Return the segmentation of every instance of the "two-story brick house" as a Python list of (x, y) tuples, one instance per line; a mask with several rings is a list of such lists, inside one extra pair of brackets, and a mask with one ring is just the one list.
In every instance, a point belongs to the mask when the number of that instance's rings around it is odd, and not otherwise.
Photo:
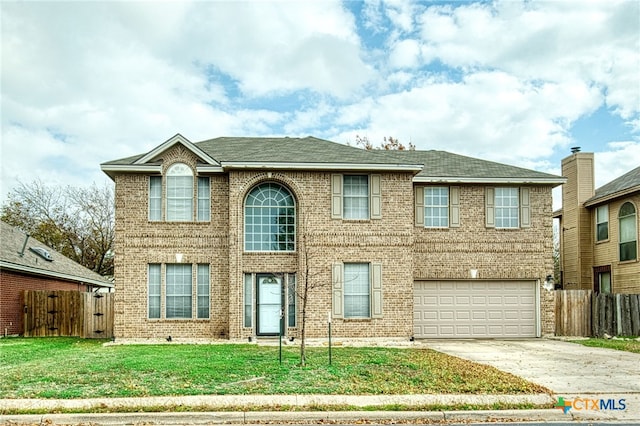
[(562, 173), (568, 180), (562, 189), (563, 208), (553, 214), (560, 220), (560, 262), (563, 288), (592, 290), (598, 293), (640, 293), (640, 264), (638, 254), (638, 243), (640, 236), (640, 166), (596, 189), (594, 182), (594, 153), (581, 152), (576, 148), (572, 154), (562, 160)]
[(553, 295), (541, 289), (543, 280), (553, 272), (552, 247), (551, 189), (564, 181), (562, 177), (438, 151), (367, 151), (315, 138), (220, 138), (193, 143), (178, 134), (147, 153), (102, 164), (102, 168), (116, 183), (115, 334), (120, 338), (188, 337), (245, 339), (249, 337), (278, 335), (282, 326), (284, 335), (295, 337), (299, 334), (302, 290), (308, 287), (306, 336), (323, 337), (330, 317), (334, 336), (388, 338), (537, 336), (553, 332)]

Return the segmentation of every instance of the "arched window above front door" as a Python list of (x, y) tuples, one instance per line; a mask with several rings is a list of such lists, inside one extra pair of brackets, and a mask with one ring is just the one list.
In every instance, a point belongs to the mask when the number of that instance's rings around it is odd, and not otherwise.
[(260, 184), (250, 191), (245, 201), (244, 218), (245, 251), (295, 251), (296, 227), (296, 212), (294, 198), (288, 189), (277, 183), (269, 182)]

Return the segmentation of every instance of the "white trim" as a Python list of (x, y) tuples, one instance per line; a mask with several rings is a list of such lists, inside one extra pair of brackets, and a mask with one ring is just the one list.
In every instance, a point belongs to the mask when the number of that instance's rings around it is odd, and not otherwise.
[(111, 165), (107, 164), (105, 165), (101, 165), (101, 170), (106, 173), (111, 172), (130, 172), (153, 173), (161, 173), (162, 169), (162, 165)]
[(46, 276), (68, 280), (85, 284), (91, 284), (103, 287), (114, 288), (114, 285), (109, 283), (89, 278), (84, 278), (68, 274), (45, 270), (12, 263), (4, 261), (0, 261), (0, 269), (5, 269), (19, 271), (42, 276)]
[(134, 162), (133, 164), (144, 164), (151, 160), (161, 153), (178, 143), (182, 144), (193, 153), (204, 160), (209, 164), (213, 165), (217, 165), (221, 164), (207, 154), (179, 133), (174, 136), (152, 150), (145, 155)]
[(246, 169), (295, 169), (318, 170), (389, 170), (412, 171), (418, 171), (422, 170), (423, 166), (414, 164), (386, 164), (342, 163), (319, 163), (315, 162), (305, 163), (273, 162), (253, 162), (231, 161), (231, 162), (221, 162), (223, 168)]
[(540, 283), (540, 279), (536, 279), (535, 284), (536, 287), (535, 292), (536, 316), (536, 337), (540, 338), (542, 336), (541, 315), (541, 304)]
[(196, 166), (196, 172), (199, 173), (219, 173), (224, 172), (224, 170), (221, 166), (207, 165), (203, 165), (201, 166)]
[(516, 184), (520, 185), (525, 184), (562, 184), (567, 182), (566, 178), (484, 178), (462, 177), (429, 177), (417, 176), (413, 178), (413, 183), (461, 183), (498, 184)]

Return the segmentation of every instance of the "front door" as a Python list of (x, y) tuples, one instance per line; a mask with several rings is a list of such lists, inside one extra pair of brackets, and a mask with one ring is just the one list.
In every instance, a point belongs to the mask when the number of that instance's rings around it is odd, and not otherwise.
[(278, 335), (280, 331), (281, 317), (282, 289), (282, 279), (270, 274), (258, 274), (257, 277), (257, 335)]

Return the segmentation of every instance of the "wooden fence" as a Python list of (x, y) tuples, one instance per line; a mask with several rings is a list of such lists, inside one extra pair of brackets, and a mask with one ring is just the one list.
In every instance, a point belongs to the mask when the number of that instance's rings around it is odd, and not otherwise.
[(24, 320), (24, 337), (61, 336), (76, 336), (84, 338), (113, 338), (113, 293), (99, 293), (68, 291), (33, 291), (27, 290), (23, 292)]
[(556, 299), (555, 312), (556, 325), (555, 334), (559, 336), (583, 336), (588, 337), (593, 336), (602, 337), (606, 334), (612, 336), (640, 336), (640, 294), (595, 294), (589, 290), (566, 290), (555, 292)]

